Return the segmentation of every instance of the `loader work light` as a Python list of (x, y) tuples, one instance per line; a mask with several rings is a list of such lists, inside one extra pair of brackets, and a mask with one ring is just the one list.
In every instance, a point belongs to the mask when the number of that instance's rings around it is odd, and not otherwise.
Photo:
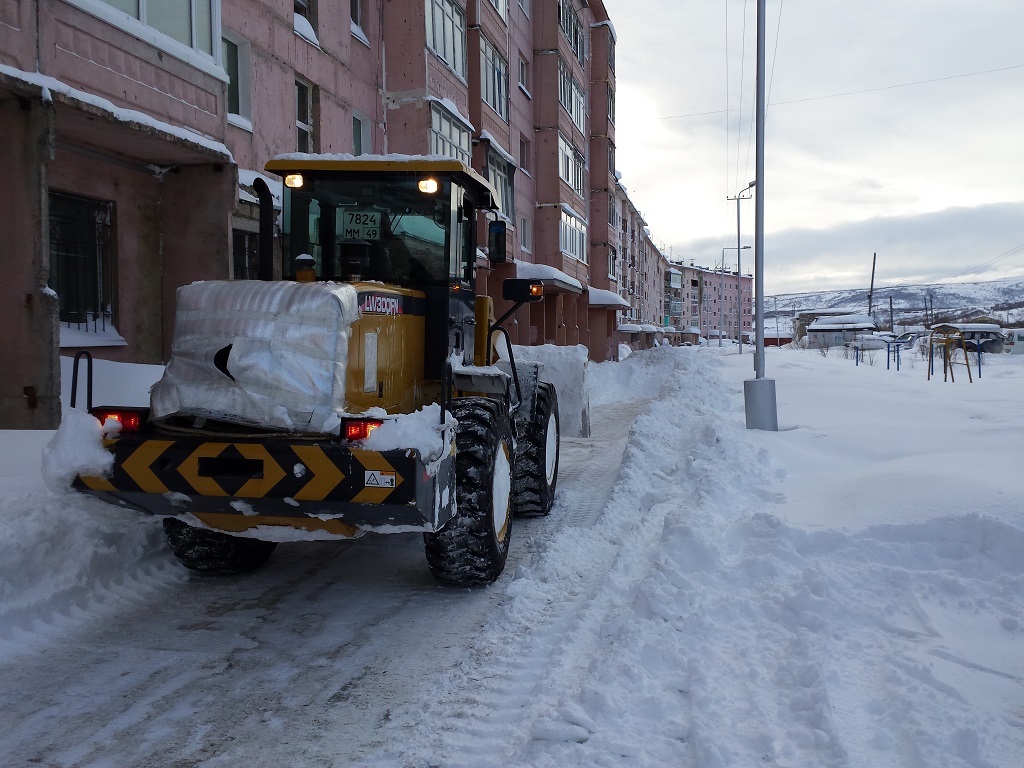
[(439, 185), (436, 179), (432, 178), (428, 178), (418, 181), (418, 187), (419, 191), (425, 194), (433, 194), (437, 192), (439, 188)]
[(304, 184), (304, 179), (302, 174), (286, 174), (284, 181), (286, 187), (293, 188), (301, 188)]

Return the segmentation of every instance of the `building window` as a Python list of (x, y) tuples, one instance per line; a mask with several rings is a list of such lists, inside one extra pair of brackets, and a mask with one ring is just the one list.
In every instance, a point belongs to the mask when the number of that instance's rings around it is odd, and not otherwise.
[(585, 132), (586, 108), (586, 97), (583, 89), (572, 73), (570, 68), (560, 58), (559, 63), (559, 102), (570, 116), (574, 124), (581, 132)]
[(232, 233), (232, 255), (233, 277), (240, 280), (254, 280), (258, 278), (258, 233), (234, 229)]
[(432, 107), (432, 120), (430, 140), (430, 148), (432, 153), (455, 158), (470, 166), (470, 132), (468, 127), (453, 117), (444, 109), (435, 104)]
[(353, 133), (353, 155), (358, 155), (367, 154), (372, 152), (372, 141), (369, 121), (353, 113), (352, 119)]
[(466, 76), (466, 18), (465, 13), (454, 0), (426, 0), (427, 43), (431, 50), (454, 71), (464, 79)]
[(519, 166), (525, 173), (529, 174), (532, 169), (532, 165), (530, 141), (526, 137), (521, 134), (519, 141)]
[(530, 84), (530, 65), (528, 59), (521, 54), (519, 55), (518, 70), (518, 83), (525, 91), (529, 92)]
[(515, 168), (505, 159), (493, 151), (488, 151), (488, 177), (498, 194), (499, 209), (510, 221), (514, 220), (515, 210), (512, 177)]
[(316, 138), (314, 128), (314, 97), (315, 87), (301, 80), (295, 80), (296, 106), (297, 152), (310, 153), (315, 151)]
[(229, 115), (242, 118), (246, 121), (251, 120), (250, 59), (251, 47), (247, 41), (230, 33), (226, 33), (222, 39), (222, 64), (229, 78), (227, 93), (228, 97), (228, 111)]
[(525, 16), (529, 17), (530, 11), (530, 0), (519, 0), (519, 7), (522, 9)]
[(491, 5), (497, 10), (502, 19), (507, 20), (508, 14), (508, 0), (490, 0)]
[(607, 89), (607, 109), (609, 122), (614, 123), (615, 121), (615, 91), (611, 84), (608, 84)]
[(214, 40), (219, 39), (220, 25), (220, 0), (100, 0), (106, 4), (116, 8), (134, 19), (189, 48), (214, 57)]
[(562, 252), (584, 263), (587, 263), (586, 238), (586, 225), (578, 216), (571, 214), (562, 208), (560, 227), (560, 248)]
[(529, 218), (521, 215), (519, 223), (519, 237), (521, 249), (526, 252), (532, 252), (532, 226)]
[(59, 321), (88, 332), (98, 332), (113, 328), (113, 223), (114, 203), (89, 199), (51, 192), (49, 196), (50, 268), (50, 286), (59, 296)]
[(614, 247), (609, 247), (608, 256), (608, 277), (613, 280), (617, 280), (617, 253)]
[(364, 0), (351, 0), (350, 8), (351, 18), (351, 22), (355, 25), (361, 27), (364, 19), (363, 4)]
[(559, 172), (560, 178), (570, 184), (578, 196), (586, 198), (586, 162), (584, 157), (569, 140), (559, 133)]
[(558, 0), (559, 23), (561, 30), (569, 44), (571, 50), (578, 61), (583, 64), (585, 56), (585, 38), (582, 24), (577, 13), (572, 4), (572, 0)]
[(508, 85), (509, 81), (508, 62), (497, 50), (486, 37), (481, 37), (482, 86), (482, 100), (492, 108), (503, 120), (508, 121)]

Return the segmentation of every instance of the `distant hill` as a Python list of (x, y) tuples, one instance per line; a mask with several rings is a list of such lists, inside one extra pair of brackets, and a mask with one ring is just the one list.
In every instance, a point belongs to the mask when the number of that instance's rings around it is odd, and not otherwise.
[[(961, 322), (980, 317), (990, 317), (1007, 326), (1024, 325), (1024, 278), (1006, 278), (989, 282), (906, 285), (875, 288), (872, 300), (872, 314), (883, 324), (888, 324), (891, 297), (893, 308), (893, 318), (896, 324), (913, 325), (930, 322)], [(866, 313), (868, 308), (868, 289), (841, 290), (775, 295), (765, 297), (765, 317), (791, 317), (797, 313), (815, 310), (835, 310), (837, 314), (847, 312)]]

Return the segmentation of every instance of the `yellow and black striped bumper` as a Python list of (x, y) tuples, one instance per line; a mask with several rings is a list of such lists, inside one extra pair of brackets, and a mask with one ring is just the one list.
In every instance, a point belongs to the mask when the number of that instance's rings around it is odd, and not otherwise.
[(454, 456), (451, 452), (430, 474), (415, 450), (364, 451), (333, 442), (247, 441), (233, 440), (159, 439), (138, 435), (128, 435), (106, 443), (115, 458), (110, 478), (76, 477), (73, 486), (79, 490), (156, 515), (194, 514), (213, 527), (237, 531), (261, 525), (282, 525), (349, 536), (372, 529), (437, 530), (454, 515)]

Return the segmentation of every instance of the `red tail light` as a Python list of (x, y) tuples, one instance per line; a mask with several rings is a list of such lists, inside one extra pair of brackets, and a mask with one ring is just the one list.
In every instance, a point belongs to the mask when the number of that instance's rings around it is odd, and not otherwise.
[(140, 411), (125, 409), (99, 409), (92, 412), (95, 417), (100, 420), (101, 424), (105, 424), (108, 419), (112, 419), (121, 423), (121, 433), (135, 433), (140, 431), (142, 420)]
[(383, 424), (381, 420), (350, 420), (345, 423), (345, 436), (347, 440), (354, 441), (360, 441), (366, 439), (372, 431)]

